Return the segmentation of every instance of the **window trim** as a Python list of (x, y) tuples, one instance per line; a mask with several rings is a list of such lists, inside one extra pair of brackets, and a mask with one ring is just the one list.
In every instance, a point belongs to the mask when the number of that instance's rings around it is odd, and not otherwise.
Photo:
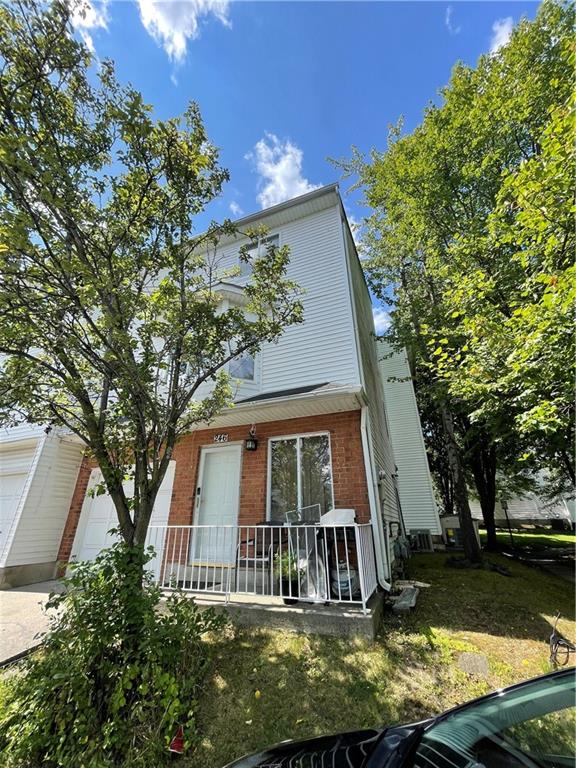
[[(268, 438), (267, 473), (266, 496), (266, 520), (271, 522), (271, 491), (272, 479), (271, 475), (272, 465), (272, 443), (277, 442), (311, 437), (326, 436), (328, 440), (329, 459), (331, 480), (331, 510), (335, 509), (334, 478), (331, 439), (331, 433), (326, 430), (319, 431), (281, 435), (275, 436)], [(297, 486), (298, 506), (301, 507), (301, 494), (300, 479), (301, 465), (300, 452), (297, 441), (297, 475), (298, 484)]]
[(236, 382), (241, 382), (241, 384), (253, 385), (257, 384), (257, 370), (258, 352), (248, 353), (251, 355), (253, 362), (253, 375), (250, 379), (235, 375), (230, 372), (230, 368), (231, 364), (238, 360), (240, 356), (238, 356), (229, 361), (226, 366), (226, 370), (231, 379)]
[[(268, 242), (274, 239), (277, 239), (277, 247), (281, 248), (281, 234), (279, 231), (272, 234), (269, 234), (258, 240), (258, 242), (248, 248), (249, 252), (254, 249), (259, 249), (260, 245)], [(242, 283), (248, 281), (252, 275), (252, 269), (249, 274), (239, 274), (234, 280)], [(239, 251), (236, 257), (236, 265), (241, 271), (245, 263), (240, 260)]]

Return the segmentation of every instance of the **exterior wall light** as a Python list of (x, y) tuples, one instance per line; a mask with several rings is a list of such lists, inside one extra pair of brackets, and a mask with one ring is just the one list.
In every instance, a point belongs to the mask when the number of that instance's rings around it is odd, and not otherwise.
[(245, 442), (245, 447), (247, 451), (257, 451), (258, 441), (256, 438), (256, 430), (255, 425), (252, 425), (249, 432), (249, 435)]

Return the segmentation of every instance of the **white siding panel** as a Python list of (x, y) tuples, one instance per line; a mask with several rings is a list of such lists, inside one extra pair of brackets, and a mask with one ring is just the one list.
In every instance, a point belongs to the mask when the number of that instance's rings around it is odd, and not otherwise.
[[(394, 455), (386, 424), (386, 407), (380, 382), (374, 338), (374, 325), (371, 301), (360, 263), (357, 257), (349, 232), (346, 232), (350, 257), (350, 267), (358, 330), (364, 389), (367, 397), (370, 417), (370, 435), (375, 466), (375, 471), (377, 478), (381, 469), (385, 474), (379, 485), (379, 491), (382, 517), (386, 523), (397, 523), (400, 519), (394, 478), (395, 464)], [(387, 526), (386, 534), (394, 538), (400, 531), (399, 526)]]
[[(304, 292), (301, 298), (304, 309), (304, 323), (288, 327), (276, 344), (265, 344), (257, 358), (257, 382), (249, 384), (240, 384), (236, 394), (236, 400), (256, 394), (330, 382), (355, 385), (361, 383), (356, 355), (351, 303), (346, 276), (346, 261), (342, 243), (339, 207), (334, 205), (326, 209), (270, 230), (270, 235), (279, 235), (280, 245), (288, 245), (291, 250), (287, 276), (296, 282)], [(228, 269), (237, 262), (238, 249), (243, 241), (238, 241), (238, 245), (228, 246), (216, 258), (219, 268)], [(209, 387), (202, 387), (198, 392), (199, 397), (205, 396)], [(242, 282), (231, 277), (230, 282)]]
[(351, 302), (348, 290), (345, 257), (342, 245), (340, 215), (337, 206), (307, 217), (284, 227), (281, 234), (281, 244), (289, 244), (291, 256), (289, 274), (303, 289), (304, 323), (288, 328), (277, 345), (267, 345), (262, 351), (262, 379), (263, 391), (272, 391), (324, 382), (336, 382), (346, 384), (359, 384), (360, 380), (355, 347)]
[(24, 424), (14, 427), (0, 427), (0, 444), (16, 442), (17, 441), (36, 440), (44, 434), (44, 428), (40, 426), (29, 424)]
[(0, 566), (4, 566), (9, 550), (20, 511), (25, 501), (30, 485), (30, 476), (37, 452), (40, 450), (39, 441), (32, 439), (0, 444)]
[(63, 441), (57, 435), (46, 438), (31, 474), (28, 491), (18, 517), (6, 561), (7, 566), (49, 562), (56, 560), (61, 539), (82, 458), (82, 448), (80, 444)]
[(377, 345), (380, 372), (387, 409), (388, 423), (396, 464), (398, 468), (398, 490), (406, 529), (428, 529), (434, 534), (440, 534), (441, 530), (425, 448), (416, 399), (406, 354), (395, 352), (381, 340)]

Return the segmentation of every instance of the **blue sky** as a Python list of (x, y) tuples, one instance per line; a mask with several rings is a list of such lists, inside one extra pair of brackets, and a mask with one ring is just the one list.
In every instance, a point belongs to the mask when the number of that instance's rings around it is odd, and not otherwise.
[[(388, 125), (403, 115), (407, 131), (417, 125), (428, 102), (437, 98), (438, 89), (448, 82), (452, 66), (459, 60), (473, 65), (481, 55), (505, 43), (514, 24), (523, 16), (534, 17), (538, 4), (530, 2), (252, 2), (242, 0), (92, 0), (86, 17), (78, 20), (77, 29), (100, 58), (113, 58), (120, 81), (133, 83), (162, 119), (182, 113), (190, 100), (198, 101), (211, 140), (221, 148), (221, 162), (232, 174), (223, 195), (209, 210), (213, 218), (243, 215), (339, 179), (340, 173), (326, 158), (349, 156), (351, 144), (364, 151), (385, 146)], [(350, 183), (340, 186), (350, 218), (359, 220), (365, 212), (358, 204), (359, 194), (345, 195)]]

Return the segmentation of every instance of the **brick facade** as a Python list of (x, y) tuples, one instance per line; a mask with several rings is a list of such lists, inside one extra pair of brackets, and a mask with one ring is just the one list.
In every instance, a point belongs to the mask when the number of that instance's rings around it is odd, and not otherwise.
[[(340, 413), (256, 424), (257, 451), (242, 451), (239, 525), (259, 524), (266, 519), (266, 505), (269, 438), (315, 432), (326, 432), (330, 434), (335, 508), (355, 508), (358, 523), (370, 522), (370, 512), (360, 428), (360, 410)], [(176, 463), (169, 521), (171, 525), (192, 525), (201, 447), (214, 445), (214, 435), (226, 433), (230, 443), (242, 442), (247, 438), (250, 424), (239, 427), (214, 428), (191, 433), (183, 438), (175, 448), (173, 457)], [(69, 558), (91, 469), (93, 464), (84, 462), (80, 471), (60, 549), (59, 559), (65, 560)]]
[(87, 488), (92, 469), (96, 466), (95, 462), (91, 459), (84, 457), (80, 468), (71, 502), (67, 519), (60, 544), (58, 555), (58, 561), (66, 562), (69, 560)]

